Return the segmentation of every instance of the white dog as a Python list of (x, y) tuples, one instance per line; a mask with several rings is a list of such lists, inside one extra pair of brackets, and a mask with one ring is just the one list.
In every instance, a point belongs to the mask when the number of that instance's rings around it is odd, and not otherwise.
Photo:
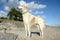
[(35, 16), (30, 13), (27, 11), (27, 7), (25, 6), (20, 6), (16, 7), (20, 10), (20, 12), (24, 13), (22, 14), (23, 18), (24, 26), (25, 26), (26, 36), (30, 37), (31, 33), (30, 31), (30, 27), (33, 25), (38, 24), (37, 26), (39, 31), (40, 31), (42, 37), (43, 35), (43, 30), (45, 26), (44, 20), (40, 17)]

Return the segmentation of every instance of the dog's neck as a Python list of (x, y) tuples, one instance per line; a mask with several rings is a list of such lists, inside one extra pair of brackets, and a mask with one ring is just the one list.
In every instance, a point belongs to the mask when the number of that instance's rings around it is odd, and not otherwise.
[(31, 14), (28, 12), (23, 12), (22, 15), (23, 17), (28, 16)]
[(26, 14), (28, 12), (22, 12), (22, 14)]

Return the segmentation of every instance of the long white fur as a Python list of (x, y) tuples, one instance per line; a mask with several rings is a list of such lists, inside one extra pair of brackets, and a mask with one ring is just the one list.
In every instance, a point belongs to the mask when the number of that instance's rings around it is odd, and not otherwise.
[[(40, 31), (42, 38), (43, 36), (44, 31), (43, 30), (45, 26), (45, 23), (43, 18), (35, 16), (28, 12), (26, 7), (20, 6), (18, 7), (19, 9), (22, 8), (23, 13), (22, 11), (23, 15), (22, 13), (24, 25), (25, 26), (26, 36), (30, 37), (31, 33), (30, 31), (30, 27), (35, 24), (39, 24), (37, 26), (39, 31)], [(24, 8), (25, 8), (25, 9), (24, 10)], [(33, 20), (33, 18), (34, 18), (34, 19)]]

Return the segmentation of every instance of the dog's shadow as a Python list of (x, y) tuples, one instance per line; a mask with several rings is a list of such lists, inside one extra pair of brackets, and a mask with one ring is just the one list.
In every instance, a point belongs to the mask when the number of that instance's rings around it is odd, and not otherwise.
[(40, 36), (40, 32), (31, 32), (31, 37), (32, 35), (32, 34), (36, 34), (36, 35)]

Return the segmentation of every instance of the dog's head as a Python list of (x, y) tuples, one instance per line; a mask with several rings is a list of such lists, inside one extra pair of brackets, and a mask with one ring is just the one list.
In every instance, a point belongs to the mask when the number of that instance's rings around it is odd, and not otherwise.
[(27, 12), (27, 6), (18, 6), (17, 8), (20, 12), (25, 13), (23, 12)]

